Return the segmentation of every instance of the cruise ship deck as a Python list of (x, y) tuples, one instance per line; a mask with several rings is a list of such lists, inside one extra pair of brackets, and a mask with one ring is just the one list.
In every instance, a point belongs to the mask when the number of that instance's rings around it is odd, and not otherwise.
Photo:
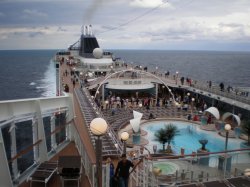
[[(50, 161), (58, 164), (61, 157), (68, 156), (81, 156), (81, 171), (79, 181), (79, 186), (96, 186), (95, 165), (96, 161), (95, 144), (95, 137), (91, 131), (89, 125), (92, 120), (97, 117), (102, 117), (107, 121), (109, 126), (107, 134), (102, 137), (103, 143), (102, 149), (103, 161), (102, 172), (103, 170), (103, 186), (108, 186), (109, 170), (109, 165), (105, 161), (110, 156), (116, 165), (122, 152), (123, 147), (122, 143), (119, 139), (119, 132), (129, 124), (129, 120), (133, 118), (133, 110), (143, 113), (143, 121), (149, 120), (150, 112), (154, 116), (153, 120), (172, 119), (182, 120), (186, 121), (189, 114), (199, 114), (199, 109), (193, 106), (185, 110), (180, 109), (173, 103), (167, 106), (162, 104), (155, 106), (156, 99), (152, 101), (152, 106), (148, 109), (139, 105), (130, 103), (127, 108), (117, 108), (114, 116), (112, 110), (104, 104), (103, 108), (98, 106), (94, 99), (87, 88), (96, 88), (107, 80), (103, 77), (85, 87), (78, 81), (74, 86), (70, 76), (63, 75), (66, 69), (70, 73), (71, 67), (63, 63), (60, 67), (60, 73), (61, 83), (69, 85), (69, 94), (58, 98), (38, 99), (26, 100), (37, 105), (36, 112), (43, 115), (43, 109), (56, 116), (66, 111), (66, 123), (62, 126), (57, 126), (50, 129), (50, 133), (52, 145), (48, 155), (41, 152), (41, 149), (46, 147), (44, 140), (48, 134), (38, 127), (38, 133), (37, 137), (33, 136), (37, 141), (33, 141), (31, 148), (27, 148), (18, 152), (11, 152), (7, 150), (8, 154), (5, 154), (4, 147), (1, 147), (2, 151), (1, 160), (6, 170), (1, 176), (1, 180), (5, 179), (4, 184), (23, 187), (28, 186), (63, 186), (77, 186), (78, 180), (68, 181), (62, 180), (58, 166), (52, 176), (46, 178), (45, 182), (40, 182), (32, 181), (32, 176), (43, 162)], [(227, 152), (212, 153), (189, 155), (179, 155), (171, 156), (163, 154), (149, 153), (144, 149), (141, 153), (139, 149), (148, 143), (144, 141), (134, 148), (128, 148), (127, 151), (136, 153), (134, 160), (136, 163), (140, 157), (144, 160), (136, 169), (135, 173), (131, 174), (129, 187), (140, 186), (202, 186), (211, 186), (216, 184), (218, 186), (229, 186), (233, 183), (235, 187), (240, 187), (249, 184), (249, 179), (244, 174), (245, 169), (250, 168), (250, 162), (241, 163), (236, 159), (236, 162), (232, 162), (231, 169), (225, 173), (219, 166), (211, 167), (199, 163), (203, 158), (212, 157), (217, 159)], [(182, 84), (171, 77), (165, 77), (158, 73), (146, 73), (152, 78), (152, 82), (159, 84), (167, 85), (175, 89), (184, 89), (186, 93), (190, 92), (205, 96), (213, 100), (219, 101), (231, 105), (234, 101), (234, 106), (249, 113), (249, 97), (238, 96), (233, 93), (222, 92), (216, 85), (210, 88), (206, 85), (196, 82), (194, 85)], [(159, 175), (153, 172), (154, 161), (156, 161), (170, 159), (171, 162), (179, 165), (180, 169), (170, 175)], [(22, 173), (18, 173), (18, 159), (22, 157), (33, 149), (35, 162)], [(1, 111), (5, 111), (5, 107), (9, 108), (8, 112), (2, 113), (2, 117), (10, 113), (21, 115), (16, 109), (10, 107), (27, 102), (25, 101), (1, 102)], [(239, 158), (243, 155), (248, 155), (250, 149), (243, 149), (226, 153), (231, 154), (236, 158)], [(11, 123), (3, 121), (4, 125), (8, 127), (8, 131), (12, 132)], [(58, 132), (62, 132), (64, 139), (57, 141)], [(35, 114), (38, 124), (42, 123), (39, 119), (39, 115)], [(12, 148), (16, 148), (17, 145), (10, 144)], [(7, 156), (10, 164), (6, 164)], [(16, 137), (13, 134), (9, 139)], [(1, 137), (2, 142), (7, 140)], [(53, 117), (50, 119), (52, 125)], [(240, 138), (247, 138), (244, 135)], [(203, 130), (211, 130), (209, 129), (203, 128)], [(200, 122), (193, 122), (196, 123), (200, 125)]]

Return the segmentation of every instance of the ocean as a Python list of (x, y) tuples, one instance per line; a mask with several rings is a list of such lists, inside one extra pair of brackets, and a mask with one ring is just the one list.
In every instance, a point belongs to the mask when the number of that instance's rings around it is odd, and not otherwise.
[(55, 71), (54, 64), (50, 62), (51, 59), (57, 50), (2, 50), (0, 53), (0, 89), (0, 100), (22, 99), (27, 98), (34, 98), (41, 97), (54, 96), (56, 93), (55, 81), (56, 83), (55, 75)]
[[(147, 50), (108, 50), (114, 53), (116, 57), (120, 57), (128, 63), (145, 66), (147, 66), (150, 71), (156, 71), (156, 67), (158, 67), (157, 71), (163, 72), (168, 71), (173, 75), (177, 70), (180, 76), (188, 77), (196, 80), (205, 82), (210, 80), (216, 84), (223, 82), (226, 86), (229, 85), (235, 87), (250, 87), (250, 52), (227, 52), (205, 51), (169, 51)], [(0, 100), (5, 100), (56, 96), (55, 66), (50, 61), (53, 56), (58, 50), (4, 50), (0, 52)]]

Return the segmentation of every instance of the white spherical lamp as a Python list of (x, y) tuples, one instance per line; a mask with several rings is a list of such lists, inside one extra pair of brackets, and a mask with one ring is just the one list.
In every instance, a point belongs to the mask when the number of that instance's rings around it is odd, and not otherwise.
[(103, 50), (100, 48), (95, 48), (93, 51), (93, 56), (97, 59), (99, 59), (103, 57)]
[(102, 118), (96, 118), (92, 120), (90, 124), (90, 129), (93, 134), (97, 136), (100, 136), (106, 133), (108, 125), (107, 125), (106, 121)]
[(155, 176), (159, 176), (161, 173), (161, 169), (157, 167), (154, 167), (153, 170), (153, 172)]
[(121, 136), (122, 141), (127, 141), (129, 138), (129, 133), (127, 132), (123, 132), (122, 131)]
[(230, 124), (226, 124), (224, 128), (225, 128), (226, 132), (227, 131), (231, 130), (231, 125)]

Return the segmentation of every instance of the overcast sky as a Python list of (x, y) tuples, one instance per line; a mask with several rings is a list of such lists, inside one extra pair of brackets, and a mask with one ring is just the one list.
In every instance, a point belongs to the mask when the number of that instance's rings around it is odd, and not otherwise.
[(81, 32), (81, 26), (85, 24), (92, 24), (93, 31), (98, 38), (100, 46), (105, 49), (155, 49), (178, 50), (219, 50), (242, 51), (250, 51), (250, 0), (147, 0), (0, 0), (0, 50), (7, 49), (65, 49), (70, 45), (79, 39)]

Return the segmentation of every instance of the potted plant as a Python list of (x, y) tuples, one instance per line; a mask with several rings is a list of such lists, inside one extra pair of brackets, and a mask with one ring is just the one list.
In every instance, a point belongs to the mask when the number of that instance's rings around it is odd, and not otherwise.
[(179, 135), (179, 131), (176, 126), (172, 125), (174, 124), (169, 123), (169, 124), (164, 126), (164, 128), (162, 128), (155, 132), (155, 140), (160, 142), (161, 144), (162, 142), (163, 148), (163, 152), (165, 152), (165, 146), (166, 142), (168, 144), (166, 152), (168, 153), (172, 153), (172, 150), (170, 145), (173, 140), (175, 136)]

